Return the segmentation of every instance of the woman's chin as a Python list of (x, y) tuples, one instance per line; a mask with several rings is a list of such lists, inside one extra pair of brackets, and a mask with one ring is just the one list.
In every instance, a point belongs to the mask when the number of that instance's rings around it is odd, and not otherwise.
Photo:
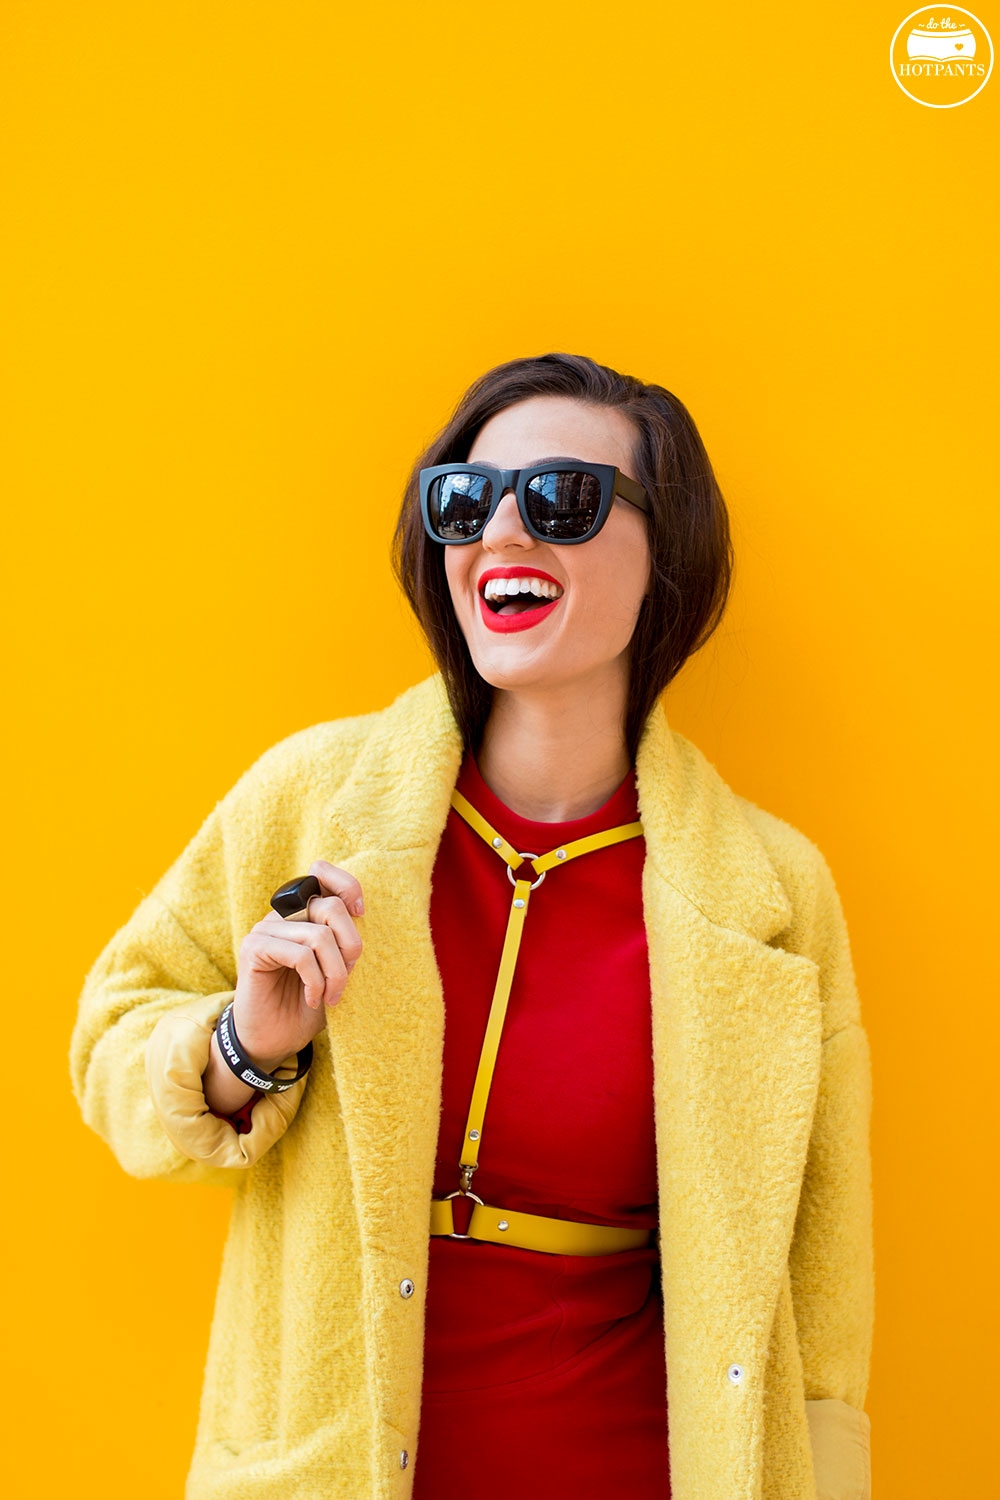
[(508, 637), (494, 648), (488, 643), (481, 645), (477, 641), (477, 649), (471, 652), (474, 667), (484, 681), (497, 690), (510, 692), (519, 691), (529, 692), (564, 691), (577, 679), (582, 690), (587, 688), (591, 673), (586, 663), (566, 661), (564, 653), (545, 647), (540, 643), (532, 650), (526, 643), (513, 646), (512, 638)]
[(555, 677), (542, 663), (524, 661), (516, 663), (509, 661), (497, 661), (491, 652), (473, 658), (473, 663), (480, 676), (493, 688), (505, 691), (540, 689), (555, 683)]

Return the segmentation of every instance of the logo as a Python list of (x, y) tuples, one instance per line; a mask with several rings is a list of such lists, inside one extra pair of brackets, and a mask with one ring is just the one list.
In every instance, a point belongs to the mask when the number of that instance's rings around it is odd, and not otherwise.
[(890, 46), (890, 65), (893, 77), (904, 93), (916, 102), (934, 108), (952, 108), (970, 101), (984, 87), (992, 72), (994, 52), (991, 37), (981, 21), (970, 12), (952, 7), (946, 9), (922, 10), (911, 13), (896, 30)]

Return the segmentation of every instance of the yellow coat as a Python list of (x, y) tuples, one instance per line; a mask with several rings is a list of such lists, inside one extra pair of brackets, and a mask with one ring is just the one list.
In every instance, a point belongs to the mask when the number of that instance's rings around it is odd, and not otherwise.
[[(443, 1007), (429, 924), (430, 875), (461, 758), (461, 743), (439, 676), (432, 676), (380, 713), (314, 725), (273, 746), (240, 778), (86, 976), (71, 1052), (72, 1076), (84, 1117), (134, 1176), (223, 1183), (235, 1188), (187, 1495), (190, 1500), (381, 1500), (408, 1495), (418, 1446), (429, 1209), (439, 1121)], [(869, 1493), (868, 1383), (873, 1292), (869, 1146), (870, 1064), (838, 896), (823, 857), (800, 832), (735, 795), (657, 707), (647, 723), (636, 764), (646, 847), (642, 886), (650, 963), (672, 1491), (675, 1500), (865, 1500)], [(365, 890), (364, 955), (318, 1040), (310, 1074), (286, 1094), (261, 1099), (246, 1136), (207, 1113), (200, 1085), (214, 1022), (235, 988), (240, 940), (268, 910), (271, 891), (320, 857), (352, 871)]]

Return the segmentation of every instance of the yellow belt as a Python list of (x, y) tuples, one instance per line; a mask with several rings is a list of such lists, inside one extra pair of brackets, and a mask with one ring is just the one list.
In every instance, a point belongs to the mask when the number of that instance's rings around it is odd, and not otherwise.
[[(459, 1164), (460, 1187), (443, 1199), (432, 1199), (430, 1233), (461, 1239), (484, 1240), (554, 1254), (601, 1255), (648, 1245), (654, 1231), (599, 1225), (506, 1210), (487, 1205), (470, 1188), (477, 1167), (486, 1107), (531, 891), (540, 885), (548, 871), (580, 855), (643, 835), (642, 824), (636, 821), (581, 838), (539, 856), (517, 852), (456, 789), (451, 796), (451, 806), (505, 861), (513, 892), (501, 958), (471, 1100)], [(460, 1196), (471, 1198), (474, 1204), (467, 1234), (455, 1234), (451, 1200)], [(515, 875), (527, 861), (537, 878), (532, 880)]]

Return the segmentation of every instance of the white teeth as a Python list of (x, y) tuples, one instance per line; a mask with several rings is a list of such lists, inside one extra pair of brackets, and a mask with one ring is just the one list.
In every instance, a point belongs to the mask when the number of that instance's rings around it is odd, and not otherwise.
[(483, 588), (484, 599), (491, 600), (521, 594), (532, 594), (540, 598), (558, 599), (563, 592), (561, 587), (553, 582), (533, 577), (496, 578), (488, 580)]

